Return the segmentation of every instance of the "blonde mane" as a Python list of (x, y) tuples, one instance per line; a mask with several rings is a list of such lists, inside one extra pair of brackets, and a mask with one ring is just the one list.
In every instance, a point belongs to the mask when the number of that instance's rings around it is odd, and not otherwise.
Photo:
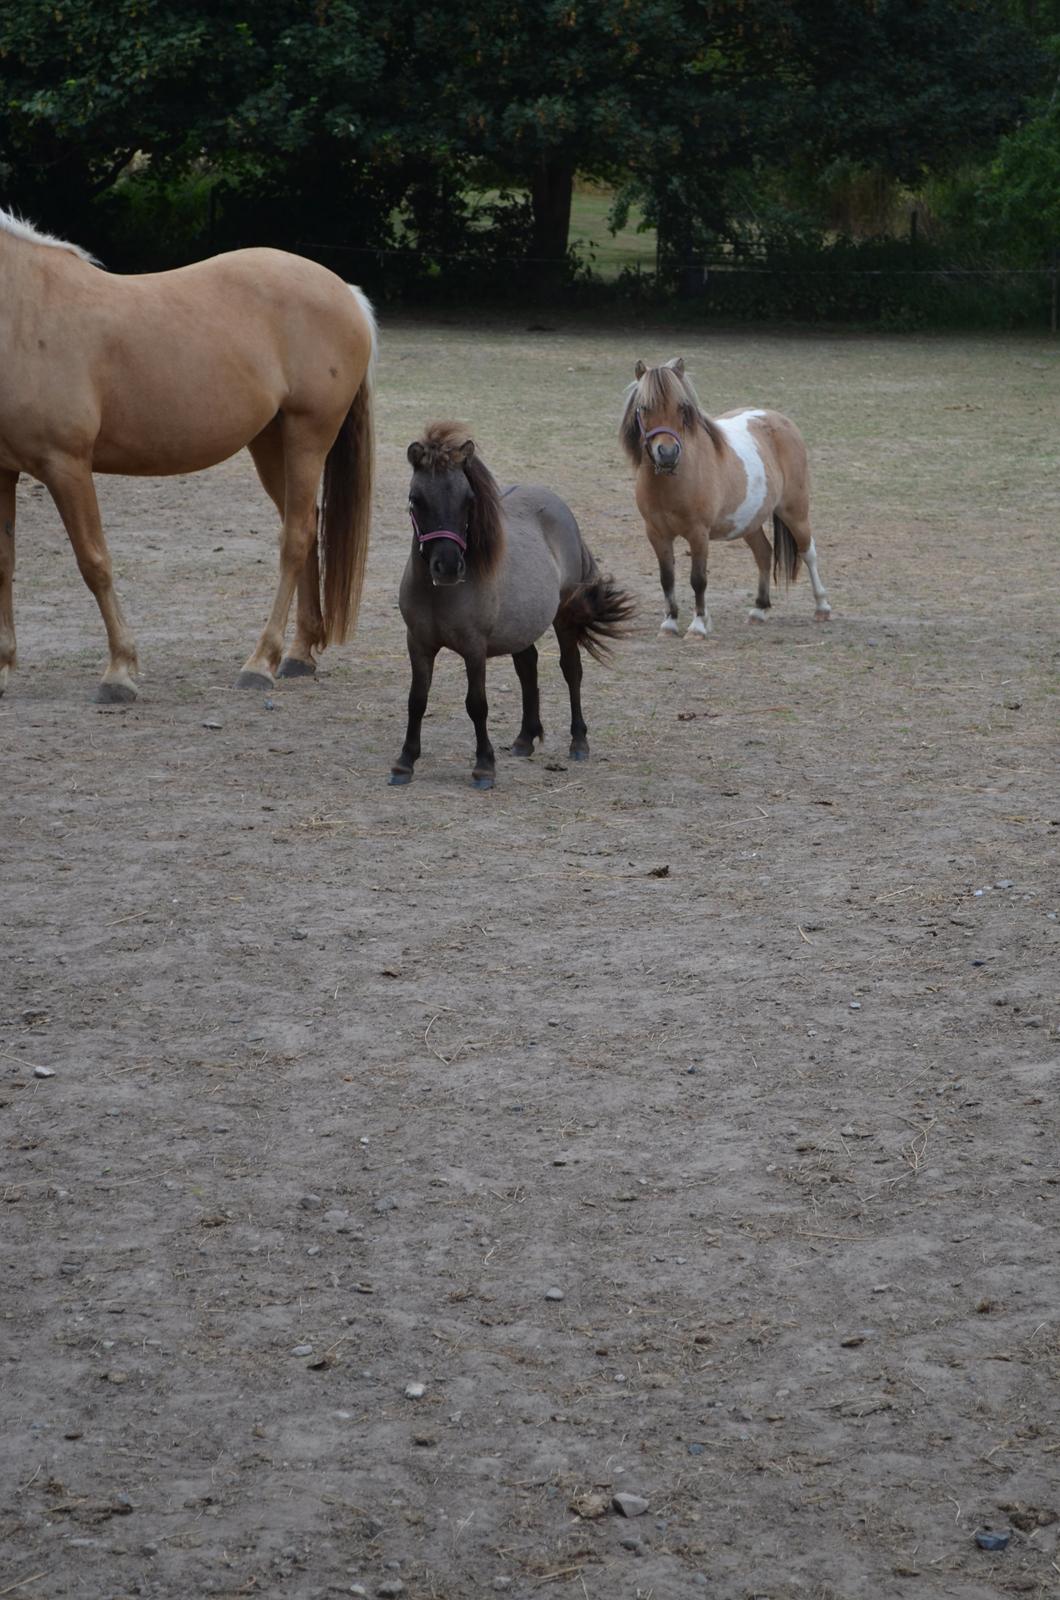
[(67, 251), (89, 264), (100, 265), (95, 257), (78, 245), (43, 232), (15, 214), (0, 207), (0, 231), (26, 242), (57, 248)]

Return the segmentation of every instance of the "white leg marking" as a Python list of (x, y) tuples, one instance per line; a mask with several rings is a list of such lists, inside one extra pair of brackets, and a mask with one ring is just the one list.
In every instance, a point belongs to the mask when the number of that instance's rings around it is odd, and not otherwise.
[(660, 632), (674, 634), (679, 634), (678, 621), (667, 613), (661, 625)]
[(710, 622), (709, 615), (697, 615), (694, 618), (686, 632), (685, 637), (697, 636), (702, 637), (708, 637), (710, 630)]
[(815, 603), (815, 616), (817, 620), (829, 620), (831, 613), (831, 608), (823, 582), (819, 574), (815, 544), (812, 537), (810, 544), (803, 557), (809, 575)]

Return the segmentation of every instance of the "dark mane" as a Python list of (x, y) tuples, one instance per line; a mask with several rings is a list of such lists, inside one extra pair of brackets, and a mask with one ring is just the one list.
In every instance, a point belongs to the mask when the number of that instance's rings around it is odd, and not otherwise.
[(505, 536), (498, 486), (492, 474), (476, 452), (465, 460), (465, 448), (469, 438), (468, 427), (453, 421), (436, 421), (429, 424), (418, 442), (422, 452), (417, 469), (439, 474), (462, 470), (467, 478), (474, 495), (468, 523), (466, 556), (469, 568), (477, 577), (489, 577), (495, 572), (503, 553)]
[(676, 417), (685, 430), (702, 429), (717, 447), (722, 443), (722, 437), (715, 425), (703, 412), (690, 380), (667, 365), (645, 369), (641, 378), (631, 384), (626, 393), (626, 403), (620, 426), (620, 442), (635, 466), (639, 467), (644, 457), (644, 449), (638, 417), (638, 409), (672, 420)]

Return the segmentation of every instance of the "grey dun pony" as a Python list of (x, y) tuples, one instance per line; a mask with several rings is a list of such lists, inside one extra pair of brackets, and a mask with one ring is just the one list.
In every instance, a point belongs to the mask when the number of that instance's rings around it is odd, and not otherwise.
[(517, 485), (501, 493), (462, 425), (444, 421), (432, 423), (406, 453), (413, 470), (408, 498), (414, 538), (400, 588), (400, 608), (405, 621), (412, 674), (405, 742), (391, 769), (390, 784), (409, 784), (420, 752), (420, 732), (438, 652), (445, 647), (464, 657), (468, 684), (466, 708), (475, 728), (476, 749), (472, 781), (477, 789), (493, 788), (496, 758), (487, 732), (486, 660), (501, 654), (511, 654), (522, 689), (522, 723), (510, 751), (527, 758), (543, 734), (539, 708), (536, 642), (551, 624), (556, 633), (571, 706), (570, 759), (585, 760), (590, 752), (581, 705), (582, 647), (599, 660), (622, 632), (634, 609), (630, 597), (602, 575), (568, 506), (551, 489)]

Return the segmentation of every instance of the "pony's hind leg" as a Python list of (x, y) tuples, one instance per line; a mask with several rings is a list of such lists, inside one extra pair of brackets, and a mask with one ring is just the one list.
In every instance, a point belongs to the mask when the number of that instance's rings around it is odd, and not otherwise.
[(304, 432), (291, 438), (291, 420), (286, 418), (284, 440), (284, 507), (280, 546), (279, 578), (272, 608), (256, 648), (239, 673), (236, 686), (244, 688), (270, 688), (282, 657), (284, 634), (291, 604), (316, 534), (316, 496), (328, 448), (327, 443)]
[(510, 748), (512, 754), (519, 757), (528, 757), (532, 755), (535, 741), (543, 738), (544, 731), (540, 719), (540, 706), (538, 676), (538, 652), (533, 644), (526, 649), (513, 654), (512, 659), (519, 678), (522, 694), (522, 718), (520, 730)]
[(0, 696), (4, 693), (10, 668), (16, 664), (16, 642), (13, 601), (13, 587), (15, 564), (15, 521), (17, 473), (2, 471), (0, 475)]
[(97, 689), (95, 700), (104, 703), (129, 703), (137, 697), (138, 691), (134, 675), (138, 666), (135, 642), (127, 626), (113, 584), (111, 560), (103, 532), (90, 466), (85, 462), (69, 460), (50, 466), (43, 480), (57, 506), (72, 545), (81, 575), (97, 603), (107, 632), (109, 662)]
[(692, 558), (690, 578), (694, 596), (695, 610), (693, 619), (686, 633), (686, 637), (707, 637), (711, 627), (709, 615), (706, 608), (707, 562), (709, 545), (707, 535), (703, 534), (701, 538), (690, 544)]
[(565, 626), (557, 620), (555, 628), (560, 648), (560, 658), (561, 668), (568, 687), (571, 709), (571, 741), (569, 751), (570, 758), (578, 761), (589, 759), (589, 746), (587, 736), (587, 727), (582, 713), (581, 692), (583, 670), (577, 628)]
[(476, 735), (476, 753), (472, 777), (473, 786), (479, 789), (492, 789), (495, 781), (495, 754), (488, 735), (488, 704), (486, 692), (486, 658), (484, 654), (465, 657), (468, 687), (465, 703), (467, 712), (473, 723)]
[[(284, 655), (277, 673), (280, 678), (313, 676), (316, 672), (315, 652), (323, 646), (324, 627), (320, 603), (319, 563), (315, 540), (311, 544), (297, 584), (297, 603), (295, 637), (291, 647)], [(248, 446), (261, 482), (277, 509), (281, 520), (281, 534), (285, 508), (286, 480), (281, 419), (275, 418)]]
[(421, 752), (420, 736), (433, 676), (435, 653), (427, 649), (409, 632), (408, 647), (412, 672), (412, 681), (409, 694), (407, 731), (402, 749), (391, 768), (389, 783), (394, 786), (411, 783), (415, 764)]
[(765, 623), (771, 608), (770, 585), (770, 573), (773, 551), (763, 526), (743, 535), (754, 556), (758, 571), (758, 582), (755, 602), (748, 616), (748, 624)]
[(780, 525), (777, 534), (778, 541), (782, 536), (781, 530), (788, 531), (802, 560), (806, 566), (812, 590), (815, 607), (815, 620), (822, 622), (830, 621), (832, 610), (823, 581), (820, 575), (815, 543), (808, 518), (798, 519), (782, 514), (778, 518)]

